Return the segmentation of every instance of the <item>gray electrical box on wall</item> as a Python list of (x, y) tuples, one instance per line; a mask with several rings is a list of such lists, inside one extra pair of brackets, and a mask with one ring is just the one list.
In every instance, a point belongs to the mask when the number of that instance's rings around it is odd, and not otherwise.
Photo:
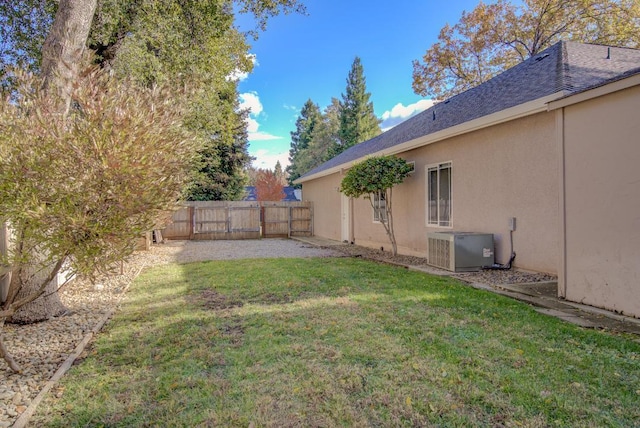
[(510, 219), (509, 217), (509, 231), (515, 231), (516, 229), (516, 219), (515, 217), (511, 217)]
[(434, 232), (428, 234), (428, 261), (429, 265), (456, 272), (473, 271), (478, 271), (484, 266), (490, 266), (495, 263), (493, 234), (465, 232)]

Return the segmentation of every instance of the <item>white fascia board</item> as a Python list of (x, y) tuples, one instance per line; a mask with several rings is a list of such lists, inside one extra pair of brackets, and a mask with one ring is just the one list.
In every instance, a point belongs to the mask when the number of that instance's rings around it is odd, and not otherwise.
[(549, 111), (558, 109), (613, 93), (619, 91), (630, 88), (634, 86), (640, 85), (640, 73), (632, 76), (584, 91), (549, 103), (548, 107)]
[(553, 101), (566, 94), (562, 91), (534, 100), (491, 114), (430, 134), (372, 153), (352, 161), (324, 170), (312, 175), (294, 181), (295, 184), (303, 184), (304, 182), (316, 179), (349, 169), (352, 165), (365, 159), (372, 156), (392, 155), (401, 153), (438, 142), (443, 140), (489, 127), (527, 116), (548, 111), (548, 104)]

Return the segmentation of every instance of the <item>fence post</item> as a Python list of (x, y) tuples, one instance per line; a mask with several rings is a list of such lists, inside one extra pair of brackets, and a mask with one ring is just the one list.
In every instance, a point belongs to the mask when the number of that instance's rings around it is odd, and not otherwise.
[(260, 210), (260, 237), (263, 238), (265, 237), (266, 229), (266, 223), (265, 208), (262, 202), (262, 201), (259, 202)]
[(193, 240), (194, 239), (195, 231), (195, 207), (193, 206), (189, 206), (189, 240)]

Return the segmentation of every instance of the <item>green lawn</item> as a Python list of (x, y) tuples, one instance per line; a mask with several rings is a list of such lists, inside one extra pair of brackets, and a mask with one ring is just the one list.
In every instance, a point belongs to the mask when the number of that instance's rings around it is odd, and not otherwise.
[(122, 309), (98, 338), (89, 355), (63, 379), (61, 399), (48, 398), (40, 407), (32, 426), (250, 426), (254, 427), (431, 426), (455, 427), (636, 426), (640, 423), (640, 344), (627, 337), (582, 329), (540, 314), (523, 303), (465, 286), (451, 280), (358, 259), (333, 258), (220, 261), (161, 267), (146, 271), (134, 282)]

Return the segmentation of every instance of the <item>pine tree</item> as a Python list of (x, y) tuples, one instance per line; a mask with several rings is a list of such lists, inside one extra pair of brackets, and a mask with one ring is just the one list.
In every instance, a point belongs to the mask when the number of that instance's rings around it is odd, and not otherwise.
[(371, 95), (366, 89), (366, 80), (364, 74), (364, 70), (359, 57), (355, 57), (347, 79), (346, 94), (342, 94), (340, 116), (339, 143), (333, 147), (332, 154), (334, 156), (354, 145), (372, 138), (382, 133), (379, 126), (380, 121), (374, 114), (373, 104), (370, 100)]
[(276, 163), (274, 170), (274, 173), (279, 183), (283, 185), (283, 186), (287, 184), (286, 175), (279, 160)]
[(340, 101), (336, 98), (332, 98), (332, 103), (326, 107), (322, 116), (322, 121), (315, 126), (312, 136), (312, 140), (306, 149), (300, 152), (296, 159), (297, 168), (304, 173), (308, 172), (330, 159), (332, 148), (339, 142), (338, 133), (340, 126)]
[(301, 176), (305, 171), (299, 169), (298, 162), (298, 157), (304, 150), (308, 148), (309, 144), (312, 140), (314, 129), (322, 120), (322, 116), (318, 106), (309, 98), (302, 109), (300, 115), (296, 121), (296, 130), (291, 132), (291, 148), (289, 151), (289, 157), (290, 165), (285, 169), (289, 175), (289, 183), (293, 183), (293, 181)]

